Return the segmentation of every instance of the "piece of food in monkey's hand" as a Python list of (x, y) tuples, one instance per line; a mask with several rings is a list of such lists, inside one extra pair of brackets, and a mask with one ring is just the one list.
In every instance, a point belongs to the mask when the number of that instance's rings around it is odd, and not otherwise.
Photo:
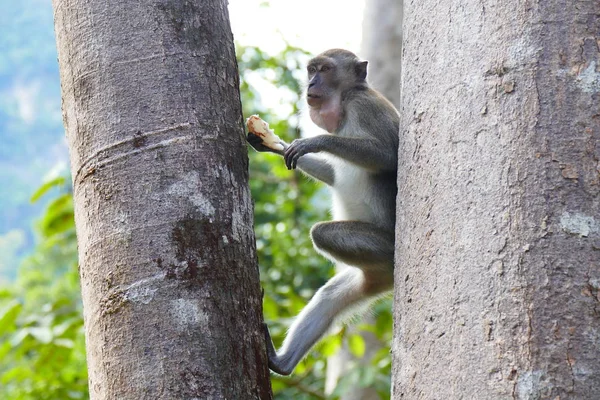
[(246, 119), (246, 123), (247, 127), (250, 134), (257, 136), (262, 139), (262, 144), (265, 146), (274, 150), (284, 150), (285, 146), (283, 141), (270, 129), (268, 123), (264, 121), (257, 115), (253, 115)]

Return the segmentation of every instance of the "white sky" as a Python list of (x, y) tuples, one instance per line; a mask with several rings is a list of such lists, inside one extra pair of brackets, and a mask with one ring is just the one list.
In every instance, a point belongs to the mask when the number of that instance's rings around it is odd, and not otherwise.
[(230, 19), (235, 39), (241, 44), (259, 47), (268, 52), (276, 52), (284, 47), (281, 37), (285, 38), (290, 44), (304, 49), (312, 53), (317, 54), (330, 48), (344, 48), (358, 53), (360, 45), (362, 28), (362, 17), (364, 5), (364, 0), (304, 0), (300, 1), (280, 0), (271, 0), (268, 7), (261, 7), (265, 0), (229, 0)]
[[(331, 48), (344, 48), (357, 53), (359, 52), (362, 33), (362, 25), (364, 0), (304, 0), (300, 1), (280, 0), (270, 0), (268, 6), (260, 6), (267, 1), (261, 0), (229, 0), (230, 21), (235, 40), (242, 45), (258, 47), (274, 55), (284, 48), (284, 39), (291, 45), (301, 48), (314, 55)], [(284, 118), (289, 114), (288, 103), (279, 101), (281, 94), (268, 84), (262, 84), (258, 80), (251, 83), (260, 91), (263, 104)], [(304, 135), (312, 136), (321, 132), (309, 120), (307, 114), (303, 112), (300, 117)]]

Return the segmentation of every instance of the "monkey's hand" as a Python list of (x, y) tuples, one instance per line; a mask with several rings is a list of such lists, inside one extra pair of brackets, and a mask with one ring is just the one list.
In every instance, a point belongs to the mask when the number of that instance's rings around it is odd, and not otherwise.
[(304, 155), (309, 153), (313, 153), (321, 151), (320, 143), (318, 135), (317, 137), (298, 139), (294, 140), (284, 151), (284, 158), (286, 165), (288, 169), (296, 169), (299, 158)]
[(282, 155), (287, 145), (269, 128), (269, 124), (261, 119), (258, 115), (252, 115), (245, 121), (249, 132), (247, 139), (248, 141), (254, 149), (260, 152), (271, 152)]
[(265, 145), (262, 138), (251, 132), (247, 133), (247, 141), (250, 145), (255, 150), (259, 152), (270, 152), (283, 155), (283, 150), (277, 150)]

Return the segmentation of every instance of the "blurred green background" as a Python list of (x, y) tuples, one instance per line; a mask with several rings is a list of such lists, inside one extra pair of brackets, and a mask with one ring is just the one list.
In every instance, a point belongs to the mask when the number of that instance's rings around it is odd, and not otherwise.
[[(54, 40), (51, 2), (44, 0), (26, 0), (19, 2), (3, 0), (0, 20), (0, 154), (0, 399), (88, 399), (83, 328), (68, 158), (60, 109), (60, 87)], [(291, 321), (315, 292), (333, 273), (332, 265), (313, 250), (309, 237), (309, 228), (318, 221), (329, 219), (329, 194), (324, 187), (296, 172), (288, 171), (278, 156), (249, 151), (252, 195), (255, 203), (255, 226), (262, 284), (265, 289), (264, 312), (276, 345), (280, 344)], [(304, 66), (310, 56), (301, 49), (288, 45), (278, 54), (267, 54), (254, 47), (237, 47), (244, 115), (260, 114), (284, 140), (290, 141), (301, 136), (298, 114)], [(378, 352), (368, 365), (354, 368), (340, 380), (334, 393), (326, 398), (324, 391), (326, 357), (336, 352), (345, 341), (356, 356), (363, 356), (365, 344), (359, 335), (341, 329), (319, 344), (298, 367), (291, 378), (273, 376), (273, 390), (277, 399), (311, 399), (336, 398), (356, 385), (376, 388), (384, 400), (389, 398), (390, 356), (387, 347)], [(376, 305), (377, 322), (374, 326), (360, 325), (358, 329), (372, 331), (387, 344), (391, 338), (391, 317), (389, 301)], [(264, 92), (282, 99), (276, 111), (266, 106), (261, 97)], [(281, 115), (281, 109), (289, 110), (289, 115)]]

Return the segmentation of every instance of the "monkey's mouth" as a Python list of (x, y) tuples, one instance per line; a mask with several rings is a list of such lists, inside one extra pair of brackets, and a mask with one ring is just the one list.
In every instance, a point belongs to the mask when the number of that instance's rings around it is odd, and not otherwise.
[(312, 93), (307, 93), (307, 102), (309, 106), (318, 106), (321, 104), (322, 100), (322, 96)]

